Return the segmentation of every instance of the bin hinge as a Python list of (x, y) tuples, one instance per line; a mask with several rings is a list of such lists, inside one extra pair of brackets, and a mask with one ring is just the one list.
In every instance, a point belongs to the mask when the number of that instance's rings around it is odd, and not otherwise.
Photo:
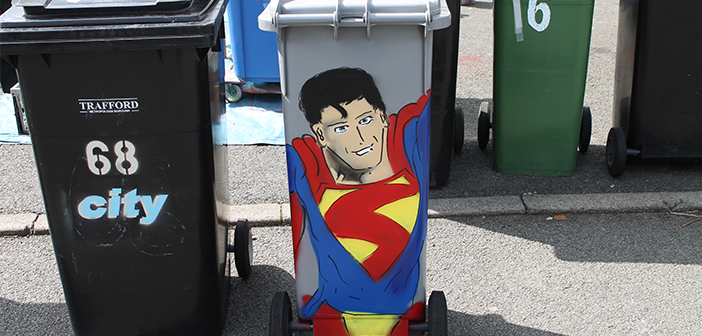
[(365, 12), (363, 16), (363, 20), (366, 26), (367, 32), (367, 37), (370, 41), (371, 37), (371, 28), (370, 7), (370, 1), (372, 0), (367, 0), (365, 4)]
[(341, 20), (340, 5), (341, 0), (337, 0), (336, 5), (335, 11), (333, 14), (334, 39), (338, 40), (338, 30), (339, 24)]
[(16, 55), (2, 55), (2, 59), (4, 59), (8, 62), (16, 69), (20, 66), (18, 66), (19, 57)]
[(281, 1), (277, 1), (277, 7), (274, 16), (272, 17), (273, 21), (273, 25), (276, 29), (276, 34), (279, 40), (283, 40), (281, 39), (282, 33), (282, 25), (280, 25), (280, 16), (281, 8), (282, 6)]

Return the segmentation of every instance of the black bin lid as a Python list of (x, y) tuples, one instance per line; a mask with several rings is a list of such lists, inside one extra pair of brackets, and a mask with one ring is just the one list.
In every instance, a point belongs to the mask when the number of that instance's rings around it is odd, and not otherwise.
[(36, 54), (93, 51), (134, 50), (193, 47), (198, 48), (210, 47), (216, 44), (219, 38), (223, 37), (220, 31), (223, 20), (223, 13), (228, 0), (14, 0), (13, 6), (0, 16), (0, 55)]
[(179, 10), (185, 9), (191, 5), (192, 0), (15, 0), (12, 5), (23, 8), (26, 15), (38, 18), (42, 16), (79, 15), (120, 15), (126, 13), (163, 12)]

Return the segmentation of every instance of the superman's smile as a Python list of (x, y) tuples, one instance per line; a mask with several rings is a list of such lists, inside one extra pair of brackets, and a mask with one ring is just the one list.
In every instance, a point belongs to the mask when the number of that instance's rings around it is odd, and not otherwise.
[(373, 149), (372, 144), (371, 146), (365, 147), (358, 151), (354, 152), (359, 157), (367, 154), (373, 151)]

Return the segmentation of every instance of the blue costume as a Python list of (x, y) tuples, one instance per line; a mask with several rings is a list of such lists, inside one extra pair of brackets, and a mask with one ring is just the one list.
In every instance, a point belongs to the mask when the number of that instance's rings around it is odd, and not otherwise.
[[(383, 276), (375, 281), (369, 275), (341, 244), (328, 227), (320, 211), (299, 153), (290, 145), (286, 146), (287, 154), (289, 184), (291, 195), (296, 195), (290, 200), (296, 199), (302, 212), (301, 230), (308, 235), (315, 255), (319, 270), (317, 290), (308, 301), (299, 303), (301, 318), (310, 319), (316, 314), (320, 306), (325, 303), (339, 312), (358, 312), (378, 314), (405, 314), (413, 303), (420, 285), (424, 281), (421, 267), (424, 262), (422, 251), (426, 237), (430, 130), (430, 106), (428, 94), (419, 99), (418, 104), (410, 104), (419, 115), (411, 117), (402, 127), (402, 147), (411, 171), (419, 185), (419, 204), (418, 215), (406, 246), (398, 258)], [(396, 115), (409, 111), (406, 106)], [(317, 164), (325, 165), (323, 161)]]

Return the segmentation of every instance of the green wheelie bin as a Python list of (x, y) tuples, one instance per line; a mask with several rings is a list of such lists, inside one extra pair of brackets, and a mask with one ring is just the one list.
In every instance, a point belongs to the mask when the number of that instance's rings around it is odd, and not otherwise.
[(486, 148), (490, 131), (492, 127), (494, 169), (499, 172), (516, 174), (568, 176), (574, 172), (577, 149), (584, 153), (589, 145), (591, 129), (591, 110), (583, 105), (594, 4), (594, 0), (496, 0), (494, 6), (494, 78), (492, 110), (487, 102), (481, 105), (478, 123), (478, 141), (481, 149)]

